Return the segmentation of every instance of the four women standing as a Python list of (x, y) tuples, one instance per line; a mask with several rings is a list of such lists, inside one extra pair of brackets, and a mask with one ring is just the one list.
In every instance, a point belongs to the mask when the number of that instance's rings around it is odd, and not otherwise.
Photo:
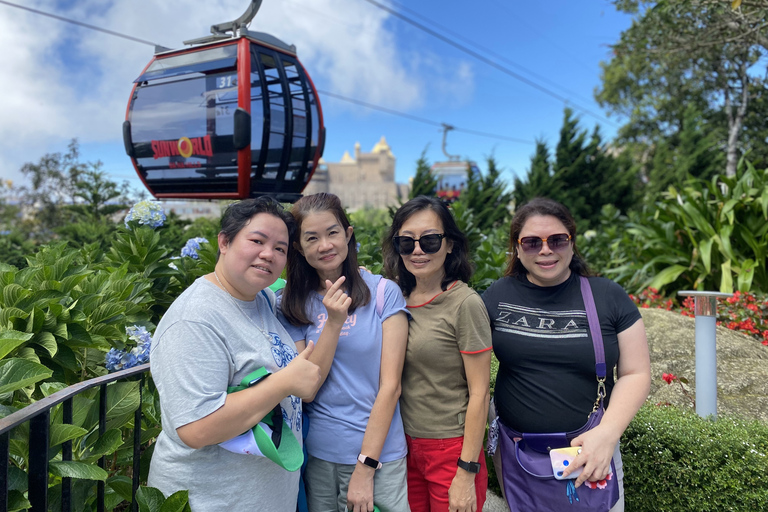
[[(575, 249), (575, 222), (562, 204), (539, 198), (518, 210), (511, 225), (509, 269), (481, 298), (467, 285), (472, 273), (467, 240), (443, 201), (422, 196), (406, 202), (396, 213), (383, 247), (385, 272), (393, 281), (358, 270), (355, 234), (336, 195), (318, 194), (299, 199), (288, 219), (270, 199), (246, 200), (227, 209), (219, 238), (221, 253), (215, 272), (192, 285), (172, 306), (158, 327), (152, 351), (153, 375), (160, 391), (164, 426), (153, 459), (149, 482), (167, 493), (196, 485), (190, 495), (193, 510), (221, 509), (246, 510), (243, 492), (212, 483), (227, 467), (252, 473), (246, 488), (250, 503), (271, 510), (294, 510), (296, 495), (288, 496), (299, 478), (262, 457), (237, 457), (215, 445), (253, 427), (280, 401), (283, 416), (297, 435), (301, 429), (300, 398), (310, 422), (306, 443), (309, 459), (304, 477), (310, 512), (353, 511), (448, 511), (473, 512), (482, 510), (488, 485), (483, 445), (488, 408), (491, 344), (500, 362), (495, 398), (502, 425), (520, 432), (572, 431), (582, 425), (594, 399), (594, 358), (578, 283), (589, 272)], [(650, 381), (647, 343), (640, 314), (620, 287), (605, 279), (590, 277), (605, 348), (608, 377), (605, 383), (607, 409), (601, 423), (570, 442), (582, 448), (572, 468), (584, 467), (574, 486), (607, 478), (612, 459), (621, 478), (618, 440), (646, 397)], [(276, 376), (244, 391), (227, 395), (225, 390), (257, 366), (264, 366)], [(287, 261), (288, 271), (276, 322), (270, 300), (259, 293), (276, 280)], [(619, 369), (614, 383), (612, 367)]]

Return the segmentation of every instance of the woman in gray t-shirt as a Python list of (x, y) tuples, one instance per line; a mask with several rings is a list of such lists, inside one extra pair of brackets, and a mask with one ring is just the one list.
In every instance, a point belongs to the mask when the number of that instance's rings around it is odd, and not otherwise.
[[(272, 198), (263, 197), (233, 204), (225, 212), (218, 238), (219, 255), (214, 272), (198, 279), (173, 303), (158, 325), (151, 351), (152, 375), (159, 392), (163, 427), (153, 454), (148, 483), (168, 495), (179, 490), (188, 490), (191, 509), (196, 512), (264, 510), (294, 512), (296, 507), (299, 473), (290, 472), (266, 457), (231, 452), (218, 445), (249, 431), (280, 404), (284, 420), (301, 446), (301, 399), (315, 395), (320, 382), (319, 367), (307, 359), (314, 347), (310, 343), (300, 355), (271, 310), (275, 295), (267, 291), (285, 268), (290, 233), (295, 228), (292, 219)], [(243, 391), (227, 394), (227, 387), (238, 385), (244, 377), (263, 367), (272, 375)]]

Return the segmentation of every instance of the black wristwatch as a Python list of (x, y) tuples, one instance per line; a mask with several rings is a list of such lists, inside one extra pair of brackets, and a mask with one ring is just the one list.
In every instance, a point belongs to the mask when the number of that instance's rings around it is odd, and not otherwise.
[(480, 472), (481, 466), (479, 462), (467, 462), (458, 457), (457, 466), (462, 469), (470, 473), (477, 474)]

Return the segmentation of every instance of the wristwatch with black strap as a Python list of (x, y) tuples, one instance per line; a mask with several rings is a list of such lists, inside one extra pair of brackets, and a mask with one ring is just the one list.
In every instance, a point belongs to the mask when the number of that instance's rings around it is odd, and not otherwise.
[(470, 473), (477, 474), (480, 472), (481, 466), (479, 462), (469, 462), (462, 460), (459, 456), (457, 463), (458, 467)]

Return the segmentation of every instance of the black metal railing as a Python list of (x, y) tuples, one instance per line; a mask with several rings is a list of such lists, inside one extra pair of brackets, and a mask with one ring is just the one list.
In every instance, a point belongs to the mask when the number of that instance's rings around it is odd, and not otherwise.
[[(105, 433), (107, 421), (107, 384), (138, 375), (142, 378), (139, 387), (139, 405), (134, 414), (132, 476), (132, 499), (131, 510), (136, 512), (138, 508), (135, 495), (139, 485), (140, 466), (141, 422), (142, 416), (141, 395), (146, 373), (150, 370), (150, 363), (116, 372), (70, 386), (5, 417), (0, 420), (0, 507), (0, 512), (8, 512), (9, 458), (10, 438), (12, 429), (29, 421), (28, 500), (31, 505), (30, 512), (48, 512), (49, 442), (51, 408), (63, 402), (63, 423), (71, 424), (73, 419), (72, 398), (89, 389), (99, 386), (99, 412), (98, 431), (100, 437)], [(61, 511), (67, 512), (71, 511), (71, 478), (64, 477), (62, 481)], [(97, 484), (97, 512), (103, 512), (105, 508), (105, 482), (100, 480)], [(72, 461), (72, 440), (62, 443), (62, 461)], [(102, 455), (98, 462), (98, 466), (104, 469), (106, 465), (106, 456)]]

